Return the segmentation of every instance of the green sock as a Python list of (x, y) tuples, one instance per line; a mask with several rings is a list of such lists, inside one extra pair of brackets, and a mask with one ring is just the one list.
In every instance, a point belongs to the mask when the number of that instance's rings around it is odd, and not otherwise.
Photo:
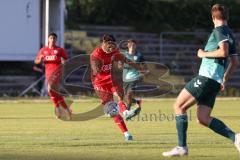
[(186, 147), (187, 146), (186, 142), (187, 140), (187, 136), (188, 120), (187, 115), (176, 115), (175, 117), (176, 121), (176, 125), (178, 136), (178, 146), (182, 147)]
[(234, 142), (235, 140), (235, 133), (229, 128), (221, 121), (215, 118), (214, 117), (209, 125), (209, 128), (213, 130), (215, 132), (227, 138), (228, 138)]

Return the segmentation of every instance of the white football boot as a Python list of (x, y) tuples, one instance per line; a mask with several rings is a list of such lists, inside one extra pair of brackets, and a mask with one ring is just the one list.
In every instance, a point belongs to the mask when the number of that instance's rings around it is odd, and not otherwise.
[(234, 144), (239, 152), (240, 152), (240, 133), (239, 133), (235, 135), (235, 140)]
[(134, 114), (133, 110), (127, 110), (123, 111), (122, 115), (123, 113), (123, 118), (126, 120), (128, 120), (132, 118)]
[(187, 156), (188, 154), (188, 148), (186, 147), (180, 147), (178, 146), (172, 149), (172, 150), (167, 152), (163, 152), (162, 154), (164, 157), (168, 157), (181, 156)]
[(126, 141), (133, 141), (133, 137), (127, 130), (125, 133), (124, 131), (124, 136)]
[(139, 114), (141, 110), (141, 107), (138, 107), (132, 110), (125, 110), (123, 113), (123, 115), (124, 119), (128, 121), (129, 120)]

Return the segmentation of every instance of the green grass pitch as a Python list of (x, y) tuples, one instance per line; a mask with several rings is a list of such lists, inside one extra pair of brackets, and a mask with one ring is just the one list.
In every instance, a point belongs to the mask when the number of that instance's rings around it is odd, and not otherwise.
[[(129, 130), (134, 136), (134, 141), (129, 143), (125, 141), (119, 130), (110, 118), (104, 116), (90, 121), (74, 122), (66, 122), (58, 120), (54, 117), (52, 103), (43, 101), (45, 102), (31, 100), (23, 101), (1, 101), (0, 106), (0, 160), (94, 160), (98, 159), (111, 160), (158, 160), (167, 159), (161, 156), (162, 152), (170, 149), (176, 145), (176, 137), (175, 122), (173, 119), (172, 108), (173, 100), (163, 100), (145, 100), (143, 104), (143, 109), (140, 116), (127, 123)], [(239, 159), (239, 155), (232, 143), (228, 140), (197, 124), (195, 112), (197, 107), (195, 106), (190, 109), (189, 115), (190, 119), (188, 134), (189, 157), (180, 158), (178, 159), (201, 160), (235, 160)], [(240, 131), (240, 100), (235, 99), (225, 100), (218, 99), (214, 109), (213, 115), (221, 119), (235, 131)], [(81, 100), (73, 104), (73, 110), (76, 112), (83, 112), (89, 110), (97, 104), (96, 100)]]

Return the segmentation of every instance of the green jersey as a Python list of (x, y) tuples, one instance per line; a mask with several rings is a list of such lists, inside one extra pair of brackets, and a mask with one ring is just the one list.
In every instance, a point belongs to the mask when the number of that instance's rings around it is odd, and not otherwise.
[[(140, 75), (139, 71), (135, 69), (127, 64), (124, 64), (123, 75), (123, 82), (130, 82), (135, 81), (139, 79)], [(123, 53), (127, 59), (129, 59), (131, 61), (138, 63), (143, 63), (144, 61), (144, 59), (141, 53), (139, 52), (135, 53), (137, 54), (132, 55), (127, 52), (123, 52)]]
[[(229, 56), (237, 55), (236, 51), (236, 47), (235, 40), (229, 27), (224, 25), (222, 26), (221, 26), (214, 28), (210, 36), (204, 49), (206, 51), (214, 51), (218, 49), (219, 49), (219, 44), (223, 42), (227, 42), (229, 45)], [(222, 83), (227, 61), (227, 57), (223, 57), (225, 58), (203, 58), (201, 64), (199, 72), (199, 75), (207, 77), (216, 81), (219, 83)]]

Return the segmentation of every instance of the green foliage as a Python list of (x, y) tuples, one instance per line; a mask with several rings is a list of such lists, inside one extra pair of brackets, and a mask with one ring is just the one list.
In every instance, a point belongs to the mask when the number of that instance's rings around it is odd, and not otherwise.
[(240, 5), (238, 0), (120, 0), (66, 0), (67, 7), (68, 13), (68, 17), (66, 23), (68, 29), (78, 29), (80, 24), (105, 25), (116, 25), (135, 26), (136, 29), (140, 31), (150, 31), (154, 32), (159, 31), (189, 31), (199, 29), (209, 29), (212, 25), (210, 13), (211, 6), (216, 3), (220, 3), (224, 4), (229, 7), (230, 11), (230, 21), (231, 27), (236, 29), (240, 27), (240, 23), (238, 23), (238, 16), (240, 13), (239, 9)]

